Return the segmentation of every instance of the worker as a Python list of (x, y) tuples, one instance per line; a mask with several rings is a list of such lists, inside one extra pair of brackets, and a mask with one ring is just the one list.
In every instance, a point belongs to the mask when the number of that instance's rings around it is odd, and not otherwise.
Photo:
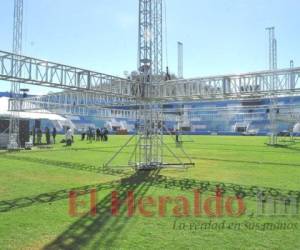
[(32, 138), (33, 138), (32, 142), (34, 146), (36, 143), (36, 139), (35, 141), (36, 137), (36, 131), (35, 130), (37, 129), (33, 128), (32, 131)]
[(176, 141), (177, 144), (180, 143), (179, 138), (179, 130), (178, 129), (175, 131)]
[(46, 144), (49, 145), (50, 143), (50, 131), (48, 127), (47, 126), (45, 130), (46, 140)]
[(81, 141), (84, 141), (86, 136), (86, 132), (83, 130), (81, 134)]
[(72, 144), (73, 138), (73, 134), (71, 128), (68, 127), (66, 133), (65, 137), (66, 141), (66, 146), (71, 146)]
[(96, 141), (100, 141), (101, 132), (99, 128), (97, 128), (96, 133)]
[(38, 127), (37, 134), (37, 144), (40, 145), (42, 144), (42, 130), (39, 128)]
[(104, 128), (103, 135), (103, 139), (105, 142), (108, 141), (108, 133), (109, 133), (107, 128)]
[(57, 131), (55, 127), (54, 127), (52, 131), (53, 143), (55, 144), (56, 141), (55, 141), (57, 133)]

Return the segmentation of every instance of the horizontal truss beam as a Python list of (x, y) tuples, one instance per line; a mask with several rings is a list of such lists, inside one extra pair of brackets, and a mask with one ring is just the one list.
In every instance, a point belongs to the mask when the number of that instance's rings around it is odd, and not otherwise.
[[(247, 121), (256, 120), (266, 120), (272, 112), (276, 112), (276, 120), (295, 121), (295, 122), (300, 121), (300, 104), (280, 104), (276, 105), (275, 109), (269, 104), (264, 104), (262, 105), (239, 106), (217, 107), (210, 106), (200, 107), (183, 107), (166, 108), (156, 108), (156, 111), (161, 112), (164, 116), (164, 120), (169, 121), (178, 121), (178, 118), (183, 118), (189, 121), (218, 120), (227, 120), (231, 117), (235, 116), (235, 119)], [(76, 105), (69, 101), (62, 99), (56, 99), (56, 102), (50, 99), (50, 95), (46, 95), (47, 99), (43, 99), (43, 97), (16, 99), (10, 99), (9, 104), (9, 111), (20, 111), (20, 110), (14, 110), (10, 107), (21, 107), (21, 112), (22, 111), (40, 113), (51, 112), (63, 115), (78, 115), (96, 117), (103, 119), (111, 119), (113, 118), (135, 120), (137, 116), (137, 111), (139, 108), (143, 108), (143, 104), (128, 107), (124, 106), (120, 106), (116, 108), (94, 103), (82, 104), (77, 103)], [(17, 105), (13, 104), (18, 101)]]
[[(154, 101), (158, 103), (178, 101), (208, 100), (221, 99), (254, 98), (258, 98), (267, 97), (271, 93), (278, 95), (289, 95), (300, 94), (300, 67), (286, 69), (262, 71), (235, 75), (229, 75), (213, 76), (189, 79), (177, 79), (165, 82), (158, 82), (150, 86), (146, 84), (143, 91), (144, 92), (143, 101), (148, 100)], [(136, 90), (139, 85), (138, 81), (133, 81), (92, 71), (29, 57), (21, 56), (8, 52), (0, 51), (0, 80), (13, 81), (54, 88), (59, 88), (79, 92), (89, 92), (101, 94), (105, 97), (109, 96), (125, 98), (123, 101), (124, 105), (136, 100), (142, 101), (136, 95)], [(20, 63), (20, 72), (14, 72), (14, 63)]]
[(153, 92), (162, 100), (178, 101), (187, 100), (200, 100), (223, 99), (227, 99), (264, 97), (268, 96), (271, 92), (275, 94), (291, 94), (300, 93), (300, 67), (296, 68), (292, 68), (279, 70), (273, 70), (254, 72), (236, 75), (231, 75), (213, 76), (189, 79), (178, 79), (161, 83), (155, 86)]
[[(97, 93), (107, 95), (111, 95), (130, 99), (135, 97), (132, 94), (134, 90), (135, 83), (129, 80), (105, 74), (79, 68), (34, 58), (21, 55), (17, 55), (9, 52), (0, 51), (0, 80), (19, 82), (46, 87), (78, 91), (84, 91)], [(19, 63), (18, 72), (12, 66)]]

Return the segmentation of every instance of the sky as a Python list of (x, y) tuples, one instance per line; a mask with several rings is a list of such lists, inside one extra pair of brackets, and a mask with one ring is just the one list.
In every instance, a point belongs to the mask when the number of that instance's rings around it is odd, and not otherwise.
[[(300, 65), (300, 51), (297, 46), (300, 44), (299, 19), (300, 0), (164, 0), (166, 4), (166, 30), (164, 34), (165, 43), (164, 54), (164, 62), (168, 61), (168, 66), (172, 72), (177, 73), (177, 40), (184, 43), (184, 78), (223, 74), (240, 73), (268, 69), (268, 47), (266, 27), (275, 26), (278, 46), (278, 68), (288, 68), (290, 59), (294, 60), (295, 66)], [(138, 0), (24, 0), (23, 54), (47, 60), (80, 67), (118, 76), (124, 76), (124, 71), (132, 71), (137, 69)], [(0, 0), (0, 50), (11, 51), (12, 47), (13, 0)], [(10, 90), (9, 83), (0, 82), (0, 92)], [(41, 88), (31, 87), (32, 94), (44, 92)]]

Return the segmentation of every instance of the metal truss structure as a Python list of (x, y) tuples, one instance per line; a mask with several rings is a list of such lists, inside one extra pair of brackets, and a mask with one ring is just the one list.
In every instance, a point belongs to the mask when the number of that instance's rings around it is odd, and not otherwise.
[[(168, 112), (168, 114), (177, 114), (179, 113), (184, 114), (188, 117), (188, 121), (201, 121), (205, 120), (216, 121), (227, 121), (229, 118), (234, 116), (236, 121), (237, 120), (248, 122), (262, 120), (260, 121), (265, 121), (266, 117), (271, 120), (270, 116), (272, 115), (269, 111), (270, 105), (259, 105), (255, 106), (242, 106), (222, 107), (200, 108), (184, 108), (180, 110), (182, 111), (172, 109), (168, 111), (164, 110), (164, 112)], [(291, 105), (283, 104), (277, 106), (277, 110), (276, 121), (282, 121), (294, 123), (300, 120), (300, 115), (299, 111), (300, 109), (300, 105)], [(248, 111), (251, 110), (251, 112)]]
[[(111, 107), (107, 107), (100, 102), (97, 106), (95, 101), (92, 104), (83, 102), (87, 96), (99, 96), (91, 93), (77, 93), (71, 92), (63, 93), (50, 95), (31, 97), (33, 98), (13, 99), (11, 98), (9, 101), (9, 110), (16, 112), (21, 110), (22, 111), (38, 113), (48, 113), (50, 112), (62, 115), (76, 115), (90, 117), (96, 117), (100, 119), (118, 118), (123, 119), (136, 119), (136, 110), (120, 109), (122, 108), (115, 109)], [(16, 102), (20, 109), (15, 110)], [(83, 95), (84, 99), (80, 99)]]
[[(276, 51), (277, 45), (274, 33), (274, 29), (270, 29), (270, 69), (265, 71), (253, 72), (238, 74), (202, 77), (190, 79), (179, 79), (164, 81), (163, 77), (162, 0), (139, 0), (139, 29), (138, 66), (139, 76), (134, 80), (126, 79), (84, 69), (25, 56), (15, 53), (0, 51), (0, 80), (10, 81), (60, 89), (64, 91), (41, 96), (19, 99), (15, 97), (10, 100), (10, 110), (18, 111), (22, 110), (38, 112), (51, 111), (62, 114), (74, 114), (104, 118), (128, 118), (136, 121), (136, 139), (134, 151), (130, 158), (129, 164), (137, 169), (146, 169), (159, 168), (170, 165), (164, 158), (164, 120), (179, 121), (183, 113), (188, 113), (191, 120), (207, 116), (203, 109), (187, 109), (171, 110), (164, 108), (164, 104), (177, 103), (187, 101), (259, 98), (271, 96), (299, 95), (300, 91), (300, 67), (291, 67), (287, 69), (277, 69), (277, 55)], [(240, 108), (236, 109), (224, 110), (224, 119), (227, 114), (239, 114), (247, 118), (246, 112)], [(271, 116), (279, 104), (271, 102), (272, 110), (269, 118), (274, 122), (280, 118)], [(185, 163), (178, 160), (178, 166), (185, 166), (192, 165), (191, 160)], [(287, 115), (294, 113), (291, 108)], [(119, 154), (119, 150), (112, 160)], [(214, 108), (217, 112), (222, 110)], [(108, 166), (111, 161), (106, 164)]]
[[(56, 88), (72, 91), (80, 91), (96, 93), (100, 95), (103, 101), (106, 97), (108, 106), (115, 103), (109, 98), (116, 99), (116, 105), (122, 103), (126, 105), (134, 103), (139, 95), (145, 99), (160, 102), (205, 100), (248, 98), (265, 97), (271, 92), (280, 95), (291, 95), (300, 93), (300, 67), (244, 73), (245, 74), (212, 76), (187, 79), (179, 79), (168, 81), (160, 81), (153, 84), (143, 84), (133, 81), (96, 72), (34, 58), (3, 51), (0, 51), (0, 80), (19, 82), (41, 86)], [(14, 63), (18, 63), (20, 66), (17, 72), (13, 68)], [(276, 79), (274, 87), (272, 83)]]
[[(271, 92), (281, 95), (293, 94), (297, 92), (299, 93), (300, 87), (300, 68), (293, 68), (291, 69), (271, 70), (232, 75), (213, 76), (189, 79), (179, 79), (166, 82), (160, 84), (157, 91), (158, 95), (161, 99), (173, 101), (176, 100), (182, 101), (183, 100), (205, 100), (228, 99), (250, 98), (263, 97), (267, 96)], [(274, 78), (276, 79), (276, 85), (272, 85)]]
[[(14, 8), (13, 31), (13, 45), (14, 59), (18, 59), (18, 58), (22, 51), (22, 44), (23, 22), (23, 0), (14, 0)], [(8, 148), (13, 150), (18, 149), (20, 145), (19, 138), (19, 115), (18, 111), (10, 116), (9, 131), (9, 137)], [(14, 80), (11, 85), (11, 96), (14, 98), (20, 98), (20, 82)], [(21, 75), (20, 64), (19, 60), (11, 60), (11, 72), (16, 76), (20, 77)], [(19, 109), (18, 102), (15, 102), (14, 109)]]
[[(157, 99), (156, 94), (159, 84), (163, 78), (163, 56), (162, 23), (163, 19), (162, 14), (162, 0), (139, 0), (139, 59), (138, 64), (139, 76), (136, 82), (82, 69), (28, 57), (23, 56), (17, 57), (13, 53), (0, 52), (0, 58), (1, 70), (0, 79), (26, 83), (78, 92), (82, 91), (90, 97), (89, 93), (98, 94), (101, 98), (95, 98), (91, 99), (81, 98), (79, 104), (75, 95), (68, 93), (58, 94), (46, 97), (34, 98), (23, 100), (11, 99), (10, 106), (14, 109), (15, 103), (19, 103), (26, 109), (31, 109), (40, 110), (44, 107), (45, 99), (48, 106), (52, 109), (65, 107), (64, 109), (70, 109), (76, 112), (86, 112), (91, 101), (96, 102), (91, 105), (109, 105), (111, 110), (103, 110), (100, 116), (119, 113), (112, 108), (123, 103), (128, 105), (135, 101), (136, 107), (135, 111), (127, 113), (136, 113), (137, 140), (133, 159), (131, 165), (138, 169), (148, 169), (159, 168), (170, 164), (163, 162), (163, 121), (162, 112), (156, 108), (160, 105), (153, 99)], [(18, 72), (13, 71), (9, 64), (18, 62), (19, 66)], [(192, 163), (182, 163), (180, 160), (178, 165), (185, 166)], [(71, 100), (65, 96), (72, 95)], [(87, 101), (81, 103), (83, 99)]]
[[(0, 80), (9, 80), (15, 82), (22, 82), (28, 84), (54, 88), (60, 88), (60, 89), (98, 93), (108, 97), (124, 98), (124, 101), (131, 101), (134, 97), (135, 83), (129, 80), (105, 74), (83, 69), (29, 57), (23, 56), (8, 52), (0, 51)], [(19, 65), (18, 70), (14, 70), (15, 63)]]
[(44, 95), (34, 96), (21, 99), (24, 107), (20, 109), (30, 110), (31, 108), (36, 109), (40, 104), (42, 108), (47, 108), (51, 109), (51, 105), (52, 106), (59, 109), (59, 106), (73, 106), (80, 107), (101, 108), (105, 108), (109, 107), (111, 108), (115, 106), (118, 108), (128, 108), (128, 106), (136, 106), (136, 99), (132, 97), (122, 97), (116, 96), (109, 94), (102, 94), (97, 92), (77, 91), (60, 91), (62, 92), (51, 93)]
[[(134, 120), (137, 118), (138, 110), (138, 106), (135, 104), (124, 106), (124, 104), (120, 102), (120, 106), (115, 108), (112, 106), (107, 105), (107, 102), (100, 102), (101, 98), (98, 94), (88, 93), (71, 92), (67, 92), (55, 93), (51, 95), (39, 96), (21, 99), (10, 99), (9, 104), (9, 110), (15, 111), (13, 102), (17, 102), (23, 111), (39, 113), (51, 112), (63, 115), (77, 115), (91, 117), (96, 117), (100, 119), (113, 119), (111, 118)], [(165, 121), (177, 121), (183, 118), (183, 115), (186, 114), (186, 118), (189, 122), (207, 120), (214, 121), (226, 121), (229, 117), (238, 116), (239, 120), (242, 121), (265, 120), (266, 113), (269, 120), (271, 121), (270, 104), (246, 106), (248, 105), (239, 106), (217, 107), (195, 107), (183, 106), (180, 101), (179, 103), (173, 103), (173, 108), (165, 108), (163, 104), (161, 108), (156, 107), (155, 110), (162, 113)], [(275, 122), (282, 121), (295, 123), (300, 120), (300, 106), (293, 104), (277, 104)]]
[[(163, 157), (164, 153), (163, 150), (164, 146), (163, 137), (163, 115), (160, 109), (160, 105), (153, 100), (156, 95), (156, 87), (162, 80), (162, 0), (139, 0), (139, 50), (138, 66), (139, 74), (139, 90), (137, 94), (137, 101), (140, 102), (137, 107), (137, 112), (136, 131), (137, 131), (135, 148), (133, 153), (129, 160), (129, 164), (140, 170), (140, 169), (144, 170), (161, 168), (169, 164), (165, 162)], [(119, 153), (118, 151), (106, 165), (107, 167), (111, 162)], [(183, 166), (180, 161), (176, 164)], [(127, 143), (123, 146), (126, 147)]]
[(89, 117), (94, 117), (100, 119), (110, 119), (114, 118), (121, 119), (132, 119), (132, 120), (136, 119), (136, 112), (129, 110), (114, 109), (108, 108), (110, 109), (104, 108), (92, 109), (91, 107), (67, 105), (62, 105), (46, 103), (35, 103), (31, 101), (25, 100), (24, 101), (20, 100), (11, 99), (9, 102), (10, 111), (18, 111), (11, 108), (15, 102), (21, 103), (22, 111), (38, 113), (49, 113), (49, 112), (62, 115), (73, 115)]
[(153, 76), (157, 78), (154, 80), (161, 80), (163, 77), (163, 25), (163, 7), (162, 0), (153, 0), (153, 25)]

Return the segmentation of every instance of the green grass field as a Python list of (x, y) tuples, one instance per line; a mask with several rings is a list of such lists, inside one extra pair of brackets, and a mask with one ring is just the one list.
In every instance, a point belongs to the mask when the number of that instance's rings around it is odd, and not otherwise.
[[(255, 190), (269, 190), (285, 195), (293, 191), (297, 194), (300, 189), (300, 142), (282, 147), (269, 147), (265, 145), (266, 137), (237, 137), (201, 136), (185, 137), (184, 148), (195, 162), (195, 166), (186, 170), (167, 169), (153, 172), (136, 172), (127, 168), (105, 170), (102, 166), (129, 137), (125, 136), (111, 136), (108, 143), (96, 142), (82, 142), (76, 137), (74, 145), (69, 149), (58, 143), (52, 149), (38, 149), (14, 153), (0, 152), (0, 249), (300, 249), (300, 217), (295, 215), (257, 216), (250, 213), (257, 208)], [(121, 207), (119, 216), (112, 216), (110, 210), (111, 192), (117, 190), (122, 200), (129, 190), (133, 191), (136, 197), (152, 196), (156, 199), (161, 196), (184, 196), (192, 201), (194, 190), (203, 186), (203, 199), (213, 196), (215, 186), (223, 187), (225, 191), (224, 196), (233, 196), (241, 190), (245, 196), (246, 214), (239, 217), (231, 217), (226, 214), (220, 217), (210, 217), (204, 214), (198, 217), (193, 215), (177, 217), (172, 212), (177, 203), (174, 201), (167, 204), (165, 217), (159, 216), (157, 207), (153, 207), (154, 217), (144, 217), (138, 210), (133, 217), (127, 217), (125, 205)], [(69, 215), (69, 200), (68, 195), (70, 190), (87, 191), (94, 188), (97, 190), (97, 216), (86, 214), (74, 217)], [(133, 146), (129, 144), (113, 164), (123, 165), (130, 155)], [(174, 150), (177, 156), (181, 157), (180, 151), (170, 137), (166, 138), (167, 145)], [(271, 225), (283, 223), (294, 224), (294, 228), (266, 228)], [(79, 198), (89, 202), (89, 195), (83, 195)], [(172, 160), (172, 156), (166, 151), (166, 160)], [(206, 228), (196, 228), (195, 225), (206, 225)], [(233, 226), (219, 227), (224, 224)], [(79, 211), (85, 211), (83, 207)]]

